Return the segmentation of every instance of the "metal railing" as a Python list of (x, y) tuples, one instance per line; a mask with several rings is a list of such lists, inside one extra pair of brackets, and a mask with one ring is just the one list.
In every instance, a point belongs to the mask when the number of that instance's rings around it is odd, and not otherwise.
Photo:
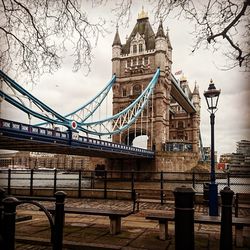
[(63, 246), (63, 238), (64, 216), (64, 204), (66, 193), (59, 191), (54, 194), (55, 198), (54, 200), (55, 204), (55, 214), (53, 219), (50, 213), (43, 205), (36, 201), (32, 200), (20, 200), (14, 197), (10, 197), (6, 196), (4, 189), (0, 188), (0, 245), (6, 250), (15, 250), (15, 233), (16, 213), (16, 209), (19, 205), (28, 203), (37, 207), (44, 212), (49, 222), (50, 227), (52, 250), (61, 250)]
[[(0, 186), (6, 189), (8, 194), (12, 194), (12, 189), (28, 189), (28, 195), (33, 196), (37, 189), (47, 189), (52, 190), (54, 194), (59, 189), (68, 190), (66, 189), (74, 190), (79, 198), (83, 197), (82, 192), (84, 190), (95, 190), (103, 193), (103, 198), (107, 198), (107, 193), (115, 190), (130, 193), (132, 198), (134, 190), (158, 190), (160, 194), (160, 199), (163, 199), (163, 191), (172, 191), (178, 186), (183, 185), (194, 188), (197, 193), (204, 193), (204, 184), (211, 182), (210, 181), (210, 173), (182, 172), (162, 172), (124, 171), (110, 171), (104, 170), (88, 171), (90, 170), (69, 171), (53, 169), (49, 170), (37, 170), (33, 169), (29, 170), (17, 170), (10, 169), (6, 170), (0, 170)], [(232, 175), (229, 173), (216, 173), (216, 181), (218, 184), (218, 190), (221, 190), (228, 185), (235, 193), (250, 193), (250, 174), (239, 175)]]

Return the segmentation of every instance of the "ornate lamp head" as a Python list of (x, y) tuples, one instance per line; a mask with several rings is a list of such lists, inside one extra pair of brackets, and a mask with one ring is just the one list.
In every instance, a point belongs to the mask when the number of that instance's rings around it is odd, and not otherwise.
[(211, 78), (209, 86), (207, 91), (204, 92), (204, 96), (205, 96), (208, 107), (208, 110), (212, 113), (214, 113), (217, 109), (217, 107), (219, 96), (221, 92), (221, 90), (217, 90), (214, 84), (212, 79)]

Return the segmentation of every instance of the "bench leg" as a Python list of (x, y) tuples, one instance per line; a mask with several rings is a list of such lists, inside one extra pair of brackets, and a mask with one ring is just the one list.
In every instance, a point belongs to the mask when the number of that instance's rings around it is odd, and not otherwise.
[(162, 240), (166, 240), (168, 237), (168, 221), (162, 220), (164, 221), (159, 220), (159, 238)]
[(120, 233), (121, 231), (121, 217), (114, 216), (116, 217), (110, 216), (110, 234), (114, 235)]
[(243, 226), (236, 225), (235, 228), (235, 241), (236, 247), (243, 247)]

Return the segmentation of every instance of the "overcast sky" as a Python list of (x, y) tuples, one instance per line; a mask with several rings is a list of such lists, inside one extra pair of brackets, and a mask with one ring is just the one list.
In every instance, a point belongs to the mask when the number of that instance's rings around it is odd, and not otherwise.
[[(200, 90), (201, 100), (201, 131), (204, 146), (210, 146), (210, 131), (209, 114), (206, 109), (206, 105), (203, 93), (208, 87), (211, 77), (217, 88), (221, 89), (221, 94), (216, 115), (215, 126), (215, 147), (219, 154), (226, 153), (235, 152), (236, 142), (243, 139), (250, 139), (250, 125), (249, 106), (250, 102), (249, 73), (244, 73), (241, 69), (237, 68), (229, 71), (222, 71), (218, 69), (226, 63), (226, 58), (222, 57), (221, 53), (214, 53), (210, 50), (198, 50), (195, 54), (191, 54), (192, 46), (193, 42), (191, 32), (192, 24), (182, 20), (168, 19), (163, 24), (165, 30), (169, 27), (169, 34), (173, 50), (173, 58), (172, 73), (182, 70), (187, 78), (192, 91), (196, 80)], [(59, 113), (65, 114), (79, 107), (95, 95), (111, 78), (112, 71), (111, 66), (112, 44), (116, 28), (111, 22), (114, 18), (109, 10), (109, 6), (104, 7), (102, 6), (88, 11), (89, 16), (93, 21), (97, 17), (102, 16), (108, 20), (108, 28), (111, 33), (99, 38), (97, 46), (93, 51), (94, 58), (91, 67), (91, 71), (86, 77), (82, 72), (72, 73), (72, 61), (70, 57), (66, 57), (62, 68), (53, 75), (44, 75), (37, 84), (36, 86), (26, 86), (33, 94)], [(132, 9), (131, 17), (128, 27), (119, 26), (119, 32), (122, 43), (125, 43), (125, 37), (130, 34), (136, 22), (138, 14), (141, 10), (142, 5), (140, 1), (136, 1)], [(156, 32), (159, 22), (154, 23), (151, 7), (144, 4), (145, 11), (148, 11), (150, 20), (154, 30)], [(2, 111), (2, 117), (10, 118), (17, 115), (6, 105)], [(24, 121), (27, 121), (26, 116)]]

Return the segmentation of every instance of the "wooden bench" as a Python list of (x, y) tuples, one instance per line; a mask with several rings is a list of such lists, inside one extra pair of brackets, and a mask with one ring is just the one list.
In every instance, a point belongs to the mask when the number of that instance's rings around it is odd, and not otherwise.
[(170, 194), (171, 192), (167, 190), (155, 189), (137, 189), (135, 190), (136, 194), (135, 199), (135, 203), (136, 211), (138, 212), (140, 207), (140, 203), (144, 202), (149, 203), (158, 203), (162, 205), (166, 203), (174, 203), (172, 196), (170, 199)]
[[(120, 233), (121, 231), (121, 219), (122, 217), (126, 217), (134, 213), (130, 210), (119, 210), (105, 209), (85, 208), (65, 207), (64, 209), (64, 213), (71, 214), (82, 214), (96, 216), (108, 216), (110, 220), (110, 234), (114, 235)], [(49, 211), (53, 216), (55, 212), (55, 208), (47, 208), (48, 212)]]
[(250, 193), (236, 193), (234, 201), (235, 211), (235, 217), (238, 217), (239, 215), (239, 208), (249, 208), (250, 210)]
[[(175, 219), (174, 214), (165, 213), (161, 212), (157, 212), (159, 213), (151, 213), (146, 216), (146, 219), (154, 220), (158, 220), (159, 224), (159, 238), (162, 240), (166, 240), (168, 237), (168, 222), (171, 221), (175, 221)], [(235, 226), (235, 243), (237, 247), (242, 247), (243, 245), (243, 228), (246, 226), (250, 227), (250, 219), (248, 218), (241, 218), (233, 217), (232, 220), (232, 225)], [(219, 216), (196, 215), (194, 218), (194, 223), (204, 224), (219, 225), (221, 224), (221, 217)]]
[(56, 198), (54, 197), (38, 196), (16, 196), (14, 197), (22, 201), (23, 201), (27, 200), (25, 201), (48, 201), (55, 202), (56, 200)]

